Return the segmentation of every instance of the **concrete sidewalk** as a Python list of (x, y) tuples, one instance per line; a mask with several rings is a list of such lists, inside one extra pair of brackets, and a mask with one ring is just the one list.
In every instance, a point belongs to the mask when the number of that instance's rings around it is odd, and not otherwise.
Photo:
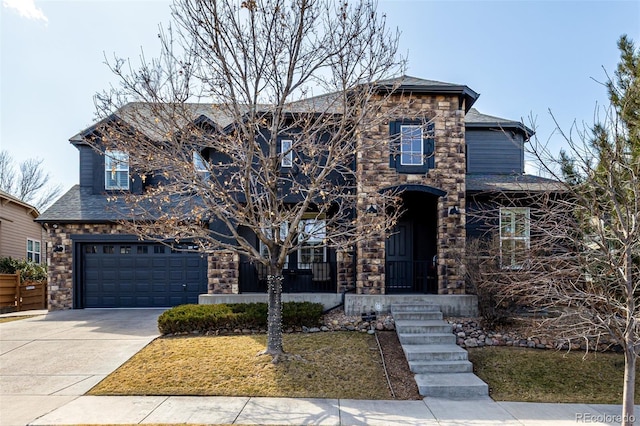
[(197, 423), (201, 424), (298, 425), (309, 424), (328, 425), (555, 425), (583, 423), (594, 424), (619, 424), (621, 408), (614, 405), (559, 404), (535, 404), (515, 402), (496, 402), (488, 398), (462, 401), (431, 398), (415, 401), (378, 401), (325, 399), (198, 397), (162, 396), (106, 397), (84, 396), (87, 391), (158, 336), (156, 321), (162, 309), (87, 309), (45, 313), (32, 318), (0, 324), (0, 426), (98, 424)]
[(317, 399), (217, 397), (108, 397), (82, 396), (34, 421), (31, 425), (116, 424), (145, 424), (154, 423), (179, 424), (303, 425), (479, 425), (572, 425), (583, 423), (603, 425), (620, 423), (620, 407), (612, 405), (562, 404), (541, 404), (510, 402), (495, 402), (489, 399), (459, 401), (431, 398), (420, 401), (384, 401)]

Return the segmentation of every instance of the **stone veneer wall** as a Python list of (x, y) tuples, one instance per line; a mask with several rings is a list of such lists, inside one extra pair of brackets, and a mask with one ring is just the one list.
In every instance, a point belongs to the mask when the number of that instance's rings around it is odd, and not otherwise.
[[(373, 195), (383, 188), (401, 184), (424, 184), (444, 190), (448, 194), (438, 200), (438, 270), (439, 294), (461, 294), (465, 292), (463, 267), (460, 261), (465, 251), (465, 173), (466, 169), (465, 146), (464, 105), (460, 110), (458, 95), (414, 95), (410, 97), (399, 95), (392, 97), (380, 114), (388, 119), (379, 125), (363, 128), (360, 136), (357, 163), (358, 195), (358, 209), (363, 215)], [(399, 173), (389, 166), (389, 146), (390, 138), (389, 123), (398, 119), (433, 119), (435, 135), (435, 168), (424, 174), (413, 174)], [(385, 240), (366, 241), (357, 245), (357, 294), (385, 294)], [(461, 213), (457, 215), (448, 215), (449, 208), (456, 206)], [(372, 142), (377, 146), (387, 147), (382, 149), (366, 149)]]
[(239, 294), (239, 285), (238, 281), (240, 260), (239, 255), (230, 251), (216, 251), (208, 256), (208, 294)]
[[(122, 225), (114, 224), (57, 224), (55, 229), (52, 225), (48, 225), (47, 240), (48, 274), (48, 304), (49, 310), (56, 310), (69, 309), (73, 308), (73, 243), (71, 239), (71, 235), (76, 234), (91, 234), (95, 235), (116, 234), (124, 234)], [(64, 252), (54, 253), (52, 248), (61, 244), (64, 248)]]
[(340, 293), (354, 289), (355, 270), (354, 269), (354, 258), (352, 250), (344, 251), (346, 250), (337, 250), (336, 256), (337, 264), (337, 272), (336, 276), (337, 280), (337, 292)]

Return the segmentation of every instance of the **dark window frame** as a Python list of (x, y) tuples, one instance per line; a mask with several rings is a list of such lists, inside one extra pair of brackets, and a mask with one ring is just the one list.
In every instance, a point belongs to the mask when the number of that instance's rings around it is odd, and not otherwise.
[[(425, 173), (435, 168), (435, 145), (434, 122), (425, 123), (419, 120), (396, 120), (389, 123), (390, 146), (389, 166), (400, 173), (415, 174)], [(402, 156), (401, 147), (401, 126), (408, 126), (406, 125), (420, 126), (424, 129), (422, 130), (423, 138), (422, 142), (423, 154), (423, 165), (403, 165), (401, 160)]]

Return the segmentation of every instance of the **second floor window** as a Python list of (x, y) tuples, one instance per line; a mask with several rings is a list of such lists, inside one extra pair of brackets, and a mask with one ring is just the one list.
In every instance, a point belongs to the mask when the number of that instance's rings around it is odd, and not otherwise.
[(210, 174), (204, 159), (200, 153), (193, 151), (193, 162), (194, 168), (198, 176), (202, 177), (203, 179), (207, 179), (210, 175)]
[(282, 153), (281, 162), (281, 167), (293, 167), (293, 161), (292, 140), (287, 139), (283, 139), (281, 142), (281, 155)]
[(500, 241), (501, 267), (509, 269), (518, 269), (524, 266), (530, 245), (530, 208), (500, 208)]
[(389, 166), (401, 173), (418, 174), (425, 173), (431, 169), (435, 168), (435, 148), (434, 123), (430, 122), (426, 123), (414, 120), (400, 120), (390, 122), (390, 155)]
[(121, 151), (111, 151), (107, 150), (105, 153), (105, 189), (110, 190), (129, 190), (129, 156), (127, 152)]
[(418, 125), (401, 125), (400, 136), (401, 165), (422, 166), (424, 162), (423, 159), (423, 138), (422, 127)]

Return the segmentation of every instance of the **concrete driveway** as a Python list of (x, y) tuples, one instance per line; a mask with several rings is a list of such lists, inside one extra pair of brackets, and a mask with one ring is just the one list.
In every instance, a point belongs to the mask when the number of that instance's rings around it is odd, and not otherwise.
[(49, 412), (68, 403), (82, 395), (159, 335), (157, 327), (157, 318), (165, 309), (87, 309), (51, 312), (41, 316), (0, 324), (0, 424), (4, 426), (15, 425), (24, 425)]

